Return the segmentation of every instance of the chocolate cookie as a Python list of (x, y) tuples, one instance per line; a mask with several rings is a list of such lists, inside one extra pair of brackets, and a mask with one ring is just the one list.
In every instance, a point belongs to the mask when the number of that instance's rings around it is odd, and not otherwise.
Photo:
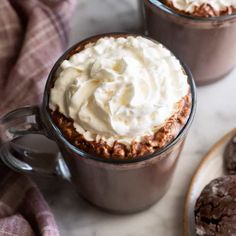
[(200, 236), (232, 236), (236, 235), (236, 176), (229, 175), (215, 179), (212, 181), (204, 188), (196, 202), (195, 209), (194, 211), (195, 215), (196, 235)]
[(226, 170), (228, 174), (236, 174), (236, 136), (234, 136), (229, 142), (226, 147), (225, 151), (224, 152), (224, 165)]

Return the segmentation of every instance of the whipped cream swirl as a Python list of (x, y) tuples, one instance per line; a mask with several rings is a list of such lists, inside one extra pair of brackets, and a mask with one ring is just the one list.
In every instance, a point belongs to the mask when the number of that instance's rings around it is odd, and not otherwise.
[(122, 37), (118, 38), (106, 37), (100, 39), (94, 43), (90, 43), (81, 51), (75, 54), (68, 59), (63, 61), (59, 69), (59, 74), (50, 93), (50, 100), (49, 107), (54, 111), (57, 107), (64, 116), (74, 119), (74, 126), (79, 133), (83, 134), (84, 138), (89, 141), (102, 139), (112, 146), (115, 140), (128, 145), (134, 140), (139, 141), (146, 135), (151, 135), (164, 125), (166, 120), (172, 116), (178, 109), (178, 102), (188, 93), (189, 87), (186, 76), (180, 63), (163, 45), (141, 37), (130, 36), (126, 38)]
[(195, 8), (197, 8), (204, 4), (209, 4), (214, 10), (219, 11), (225, 10), (227, 7), (234, 6), (236, 7), (236, 0), (167, 0), (168, 2), (172, 2), (173, 6), (178, 10), (190, 13), (194, 12)]

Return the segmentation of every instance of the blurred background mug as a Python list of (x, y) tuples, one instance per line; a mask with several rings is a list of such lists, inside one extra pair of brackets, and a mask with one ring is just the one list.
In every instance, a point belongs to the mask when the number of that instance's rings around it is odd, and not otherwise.
[(222, 78), (232, 70), (236, 64), (236, 14), (204, 18), (181, 14), (170, 8), (158, 0), (140, 0), (142, 7), (140, 7), (141, 11), (144, 12), (145, 28), (147, 35), (157, 40), (162, 43), (176, 54), (183, 62), (187, 64), (191, 71), (197, 84), (200, 85), (210, 84)]
[[(5, 164), (14, 170), (25, 173), (36, 173), (60, 176), (69, 180), (75, 187), (78, 191), (80, 195), (93, 204), (103, 209), (114, 212), (123, 213), (129, 213), (139, 211), (147, 208), (159, 200), (166, 192), (169, 188), (174, 171), (187, 134), (195, 112), (196, 104), (196, 96), (195, 85), (192, 76), (187, 67), (183, 63), (182, 65), (188, 77), (192, 101), (191, 111), (188, 120), (175, 139), (167, 145), (154, 153), (141, 157), (129, 160), (117, 160), (98, 157), (85, 152), (72, 145), (62, 134), (51, 118), (50, 111), (48, 107), (50, 90), (55, 80), (55, 74), (62, 62), (73, 54), (83, 49), (86, 44), (97, 41), (101, 37), (108, 35), (113, 37), (128, 36), (129, 34), (115, 34), (110, 34), (95, 36), (78, 43), (64, 53), (61, 57), (55, 64), (49, 75), (45, 89), (42, 106), (37, 106), (20, 108), (7, 114), (0, 119), (0, 157)], [(56, 142), (61, 152), (56, 154), (55, 150), (48, 150), (46, 143), (42, 144), (40, 150), (26, 148), (24, 142), (20, 141), (22, 136), (30, 134), (39, 134), (44, 135)]]

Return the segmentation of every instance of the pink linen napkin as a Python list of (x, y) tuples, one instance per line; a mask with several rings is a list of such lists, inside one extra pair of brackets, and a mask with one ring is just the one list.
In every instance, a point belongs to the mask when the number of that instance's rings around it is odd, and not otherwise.
[(53, 215), (44, 199), (39, 190), (33, 182), (26, 176), (22, 175), (9, 171), (4, 167), (0, 167), (0, 180), (1, 178), (0, 187), (0, 236), (33, 236), (37, 235), (50, 236), (58, 236), (60, 235), (55, 221)]
[[(0, 0), (0, 116), (6, 112), (15, 108), (26, 105), (37, 104), (41, 102), (44, 85), (50, 70), (55, 62), (65, 49), (68, 42), (68, 23), (74, 6), (75, 0)], [(26, 176), (11, 172), (0, 163), (0, 236), (31, 236), (35, 235), (52, 236), (58, 236), (59, 232), (53, 216), (48, 206), (40, 192), (33, 182)]]
[(1, 0), (0, 3), (0, 115), (19, 106), (35, 104), (41, 102), (42, 94), (46, 79), (49, 72), (55, 62), (65, 49), (68, 42), (68, 22), (72, 12), (75, 0)]

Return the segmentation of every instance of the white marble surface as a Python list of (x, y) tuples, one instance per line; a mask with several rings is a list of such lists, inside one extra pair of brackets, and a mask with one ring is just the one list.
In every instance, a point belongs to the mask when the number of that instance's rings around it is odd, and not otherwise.
[[(184, 198), (190, 179), (194, 171), (202, 157), (213, 144), (225, 133), (236, 126), (236, 70), (223, 80), (212, 85), (198, 88), (198, 104), (197, 113), (175, 173), (173, 184), (164, 198), (158, 203), (151, 208), (141, 213), (130, 215), (114, 215), (103, 212), (93, 207), (80, 198), (71, 186), (62, 180), (48, 179), (43, 179), (40, 181), (45, 183), (40, 185), (54, 213), (62, 235), (63, 236), (150, 236), (155, 235), (164, 236), (178, 236), (182, 235), (182, 218)], [(99, 33), (113, 31), (137, 31), (139, 28), (139, 17), (136, 10), (137, 6), (136, 0), (78, 0), (78, 4), (74, 14), (72, 23), (71, 44), (72, 44), (88, 36)]]

